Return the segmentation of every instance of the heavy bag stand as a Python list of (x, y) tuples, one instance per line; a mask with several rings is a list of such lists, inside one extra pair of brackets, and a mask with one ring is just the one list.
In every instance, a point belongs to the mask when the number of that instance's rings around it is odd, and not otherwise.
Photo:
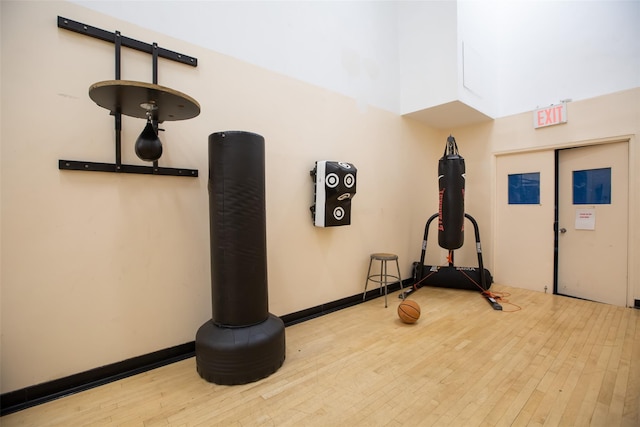
[[(438, 174), (440, 203), (439, 212), (430, 217), (425, 226), (420, 263), (413, 263), (413, 272), (414, 284), (410, 289), (401, 293), (399, 297), (404, 298), (421, 287), (429, 285), (439, 287), (473, 290), (480, 290), (496, 311), (503, 309), (487, 292), (492, 282), (492, 277), (489, 271), (484, 269), (478, 224), (473, 217), (464, 212), (465, 167), (463, 158), (459, 155), (457, 145), (454, 137), (450, 135), (447, 140), (444, 153), (438, 164)], [(464, 240), (464, 218), (468, 219), (474, 227), (478, 262), (478, 269), (471, 267), (455, 267), (454, 262), (454, 250), (462, 247)], [(448, 266), (434, 266), (424, 265), (429, 229), (432, 221), (438, 217), (438, 242), (439, 246), (449, 251), (448, 258)]]
[(436, 213), (429, 218), (425, 226), (420, 262), (413, 262), (413, 275), (414, 283), (412, 287), (399, 296), (403, 298), (407, 296), (411, 293), (424, 286), (443, 287), (466, 290), (477, 290), (484, 292), (489, 289), (493, 280), (490, 272), (484, 268), (483, 263), (482, 253), (479, 230), (476, 220), (470, 215), (465, 213), (464, 215), (472, 224), (474, 228), (476, 245), (476, 251), (478, 259), (478, 268), (472, 267), (456, 267), (454, 264), (454, 251), (449, 249), (448, 266), (438, 266), (424, 265), (426, 252), (429, 228), (433, 220), (437, 218), (440, 214)]

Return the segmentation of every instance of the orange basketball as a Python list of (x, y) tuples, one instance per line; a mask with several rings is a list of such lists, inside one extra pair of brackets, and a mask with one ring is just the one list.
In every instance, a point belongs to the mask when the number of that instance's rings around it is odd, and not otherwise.
[(399, 304), (398, 309), (398, 315), (402, 322), (409, 324), (413, 324), (419, 319), (421, 310), (417, 302), (412, 300), (406, 299)]

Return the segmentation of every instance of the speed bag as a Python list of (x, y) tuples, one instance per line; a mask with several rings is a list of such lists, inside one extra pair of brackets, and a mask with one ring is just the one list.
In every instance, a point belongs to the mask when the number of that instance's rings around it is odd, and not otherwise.
[(465, 165), (464, 158), (459, 155), (457, 145), (454, 138), (450, 136), (447, 141), (447, 145), (443, 156), (439, 161), (438, 169), (439, 195), (438, 236), (438, 242), (440, 247), (451, 250), (460, 248), (464, 242), (464, 217)]

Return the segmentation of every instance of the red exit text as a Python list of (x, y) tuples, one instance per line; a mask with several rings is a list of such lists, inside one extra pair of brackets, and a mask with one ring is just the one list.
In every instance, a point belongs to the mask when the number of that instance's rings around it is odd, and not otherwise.
[(566, 103), (555, 105), (535, 110), (533, 120), (534, 118), (534, 128), (537, 128), (555, 125), (565, 123), (567, 122)]

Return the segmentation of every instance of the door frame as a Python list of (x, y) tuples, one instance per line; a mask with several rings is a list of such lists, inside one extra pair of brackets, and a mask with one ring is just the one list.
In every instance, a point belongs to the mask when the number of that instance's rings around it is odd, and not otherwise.
[[(628, 147), (628, 181), (627, 196), (628, 202), (627, 231), (630, 236), (635, 236), (635, 228), (632, 213), (633, 206), (635, 205), (632, 196), (636, 191), (632, 177), (633, 172), (633, 151), (632, 136), (621, 136), (559, 145), (554, 148), (554, 221), (553, 225), (554, 237), (553, 284), (553, 294), (576, 298), (572, 296), (562, 294), (558, 292), (559, 228), (559, 163), (560, 151), (573, 148), (582, 148), (592, 146), (626, 142)], [(632, 238), (627, 240), (627, 292), (625, 305), (628, 307), (634, 307), (632, 280), (633, 276), (630, 262), (633, 252)]]
[[(499, 178), (497, 174), (497, 157), (512, 154), (523, 154), (544, 151), (552, 152), (556, 155), (557, 151), (563, 149), (622, 142), (627, 142), (629, 153), (628, 202), (628, 233), (632, 237), (628, 239), (627, 262), (627, 306), (640, 308), (640, 299), (633, 298), (640, 298), (640, 284), (634, 287), (634, 283), (640, 283), (640, 265), (636, 266), (629, 261), (640, 258), (640, 245), (635, 243), (640, 232), (640, 213), (636, 214), (633, 209), (640, 206), (640, 148), (635, 147), (640, 141), (635, 134), (619, 134), (615, 136), (572, 141), (565, 138), (565, 142), (559, 143), (553, 140), (548, 144), (537, 146), (522, 147), (517, 149), (494, 151), (492, 157), (492, 176), (493, 180), (492, 191), (493, 208), (492, 215), (492, 241), (497, 243), (499, 225), (497, 221), (498, 199), (496, 191), (496, 183)], [(555, 189), (554, 199), (554, 223), (548, 226), (553, 227), (554, 241), (553, 255), (553, 277), (549, 278), (553, 294), (562, 295), (557, 293), (558, 279), (557, 261), (558, 242), (557, 191), (558, 193), (557, 181), (558, 171), (556, 170), (553, 185)], [(495, 268), (496, 245), (492, 245), (489, 268)], [(546, 232), (546, 228), (540, 232)]]

